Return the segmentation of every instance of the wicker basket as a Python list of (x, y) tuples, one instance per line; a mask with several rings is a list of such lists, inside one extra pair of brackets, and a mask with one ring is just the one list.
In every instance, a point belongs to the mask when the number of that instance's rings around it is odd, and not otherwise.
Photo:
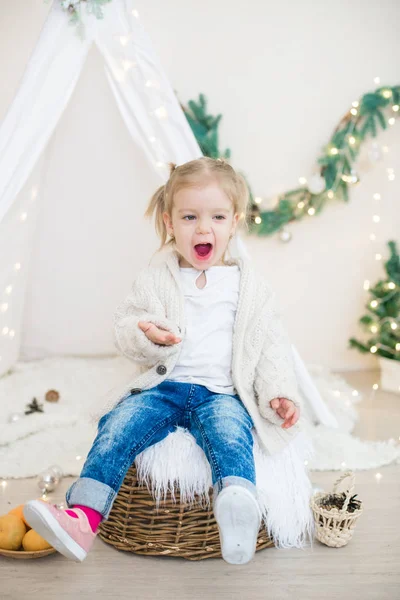
[[(148, 555), (158, 555), (180, 557), (192, 560), (221, 557), (221, 549), (218, 528), (212, 511), (202, 507), (200, 503), (191, 506), (181, 503), (179, 489), (175, 493), (175, 502), (168, 491), (166, 500), (161, 502), (157, 511), (155, 500), (146, 487), (138, 484), (136, 468), (134, 463), (128, 471), (113, 504), (109, 517), (99, 525), (99, 538), (119, 550)], [(274, 545), (262, 522), (257, 541), (257, 551)], [(210, 500), (213, 495), (210, 489)]]
[[(354, 487), (354, 473), (351, 471), (347, 471), (334, 483), (333, 494), (327, 494), (323, 492), (316, 493), (311, 499), (311, 507), (313, 511), (315, 524), (315, 535), (318, 540), (328, 546), (333, 547), (341, 547), (347, 544), (353, 535), (356, 522), (363, 511), (362, 503), (358, 500), (355, 502), (360, 506), (351, 512), (347, 510)], [(351, 487), (346, 491), (343, 505), (341, 509), (329, 504), (329, 500), (339, 499), (343, 499), (343, 494), (336, 494), (339, 483), (347, 477), (351, 477)]]

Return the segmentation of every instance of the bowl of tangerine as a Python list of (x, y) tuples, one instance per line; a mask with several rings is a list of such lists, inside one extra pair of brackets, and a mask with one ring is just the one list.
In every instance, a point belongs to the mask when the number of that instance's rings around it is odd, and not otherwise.
[(50, 554), (57, 553), (55, 549), (33, 529), (29, 525), (24, 516), (23, 511), (24, 505), (22, 504), (10, 510), (7, 514), (0, 515), (0, 555), (13, 558), (22, 559), (26, 559), (39, 558)]

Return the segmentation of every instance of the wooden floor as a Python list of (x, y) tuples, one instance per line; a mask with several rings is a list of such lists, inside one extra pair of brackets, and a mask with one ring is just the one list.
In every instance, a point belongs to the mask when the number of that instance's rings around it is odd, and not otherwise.
[[(329, 548), (315, 540), (314, 550), (279, 550), (272, 548), (258, 552), (251, 563), (241, 566), (232, 566), (219, 559), (211, 559), (195, 562), (172, 558), (146, 557), (118, 551), (96, 538), (94, 548), (83, 563), (75, 563), (58, 554), (40, 559), (23, 561), (0, 557), (0, 600), (13, 600), (112, 599), (159, 599), (210, 600), (217, 599), (263, 600), (267, 599), (326, 600), (400, 600), (400, 465), (390, 465), (376, 469), (356, 472), (356, 492), (364, 504), (364, 512), (357, 524), (354, 536), (348, 545), (339, 549)], [(353, 434), (359, 437), (374, 440), (394, 438), (398, 441), (400, 434), (400, 395), (378, 392), (370, 394), (372, 384), (380, 380), (377, 371), (342, 373), (347, 381), (367, 397), (359, 406), (360, 419)], [(12, 480), (4, 490), (0, 489), (0, 516), (17, 505), (37, 496), (36, 479), (32, 478), (23, 480)], [(330, 491), (339, 472), (310, 472), (312, 483)], [(65, 478), (51, 497), (53, 502), (64, 502), (64, 492), (75, 478)]]

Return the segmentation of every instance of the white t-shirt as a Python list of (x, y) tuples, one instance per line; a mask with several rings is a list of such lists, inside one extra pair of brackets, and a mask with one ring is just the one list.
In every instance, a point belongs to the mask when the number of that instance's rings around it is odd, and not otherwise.
[(181, 352), (178, 361), (167, 380), (195, 383), (206, 386), (209, 390), (217, 393), (236, 394), (232, 379), (231, 372), (233, 329), (239, 295), (240, 277), (240, 269), (238, 265), (228, 266), (212, 266), (204, 271), (207, 280), (205, 286), (201, 289), (197, 287), (196, 280), (203, 272), (191, 267), (180, 267), (180, 274), (185, 304), (186, 334), (182, 344)]

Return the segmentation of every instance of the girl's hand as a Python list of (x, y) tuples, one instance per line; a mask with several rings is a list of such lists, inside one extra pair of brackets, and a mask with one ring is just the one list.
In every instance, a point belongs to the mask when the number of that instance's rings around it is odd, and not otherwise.
[(145, 334), (148, 339), (157, 344), (164, 345), (172, 345), (181, 342), (181, 339), (170, 332), (159, 328), (154, 324), (149, 322), (143, 321), (139, 321), (138, 326)]
[(294, 404), (291, 400), (284, 398), (275, 398), (270, 401), (270, 405), (277, 413), (281, 418), (285, 419), (284, 423), (282, 424), (282, 428), (288, 428), (294, 425), (298, 421), (300, 414), (299, 410)]

